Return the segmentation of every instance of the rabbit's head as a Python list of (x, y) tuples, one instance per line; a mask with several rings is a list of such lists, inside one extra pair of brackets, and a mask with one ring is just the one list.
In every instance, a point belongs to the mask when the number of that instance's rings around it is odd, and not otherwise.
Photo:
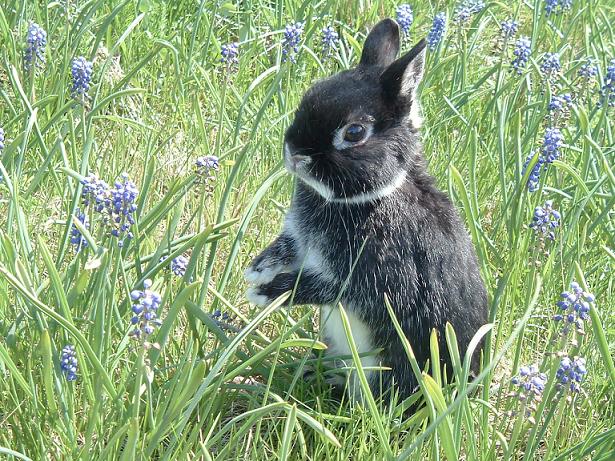
[(422, 78), (425, 59), (425, 40), (421, 41), (402, 57), (396, 60), (400, 45), (399, 28), (396, 22), (386, 18), (377, 24), (368, 35), (358, 66), (318, 82), (307, 91), (285, 136), (284, 155), (286, 168), (328, 201), (352, 203), (364, 203), (386, 195), (401, 185), (420, 156), (420, 143), (418, 131), (421, 122), (416, 90)]

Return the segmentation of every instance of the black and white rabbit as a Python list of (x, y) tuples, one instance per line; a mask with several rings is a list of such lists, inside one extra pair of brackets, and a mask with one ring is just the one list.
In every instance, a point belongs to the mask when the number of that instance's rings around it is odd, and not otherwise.
[[(460, 352), (464, 354), (471, 338), (487, 320), (487, 295), (480, 275), (474, 248), (458, 214), (447, 196), (437, 188), (426, 169), (419, 132), (421, 121), (416, 89), (422, 79), (425, 59), (425, 40), (420, 42), (410, 51), (397, 60), (400, 45), (399, 28), (395, 20), (385, 19), (376, 25), (367, 37), (358, 67), (318, 82), (307, 91), (285, 136), (284, 157), (286, 167), (297, 178), (293, 198), (280, 236), (257, 257), (246, 271), (246, 279), (252, 286), (246, 296), (256, 305), (266, 305), (287, 291), (294, 291), (292, 303), (322, 305), (321, 327), (329, 355), (351, 355), (336, 303), (341, 302), (348, 314), (354, 339), (360, 352), (382, 350), (361, 360), (365, 367), (390, 367), (390, 371), (367, 372), (372, 392), (377, 394), (396, 385), (402, 398), (414, 392), (417, 383), (404, 350), (387, 311), (384, 299), (386, 293), (421, 366), (430, 358), (430, 330), (438, 330), (442, 365), (450, 364), (443, 329), (448, 321), (455, 328)], [(352, 398), (361, 398), (355, 373), (351, 374), (349, 389)], [(478, 353), (473, 358), (473, 371), (478, 368)]]

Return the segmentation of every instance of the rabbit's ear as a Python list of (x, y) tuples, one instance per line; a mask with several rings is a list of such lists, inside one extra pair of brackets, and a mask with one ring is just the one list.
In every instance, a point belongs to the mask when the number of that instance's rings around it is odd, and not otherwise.
[(387, 95), (392, 99), (403, 98), (407, 98), (414, 99), (414, 94), (418, 85), (421, 81), (423, 76), (426, 54), (426, 40), (422, 39), (406, 54), (388, 66), (386, 70), (381, 74), (380, 79), (382, 85)]
[(360, 65), (365, 66), (388, 66), (394, 61), (398, 54), (400, 46), (399, 27), (394, 20), (387, 18), (376, 24), (370, 32), (366, 39), (360, 61)]

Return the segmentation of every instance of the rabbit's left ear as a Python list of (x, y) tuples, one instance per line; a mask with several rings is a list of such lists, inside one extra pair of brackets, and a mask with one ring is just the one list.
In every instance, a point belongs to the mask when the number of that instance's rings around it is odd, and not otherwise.
[(380, 81), (386, 94), (392, 99), (403, 98), (408, 98), (413, 99), (417, 88), (423, 77), (426, 54), (426, 40), (424, 39), (419, 42), (406, 54), (389, 65), (380, 76)]

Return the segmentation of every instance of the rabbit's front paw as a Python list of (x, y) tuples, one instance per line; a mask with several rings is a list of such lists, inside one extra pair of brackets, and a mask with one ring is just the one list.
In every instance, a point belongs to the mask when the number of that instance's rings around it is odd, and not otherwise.
[(257, 285), (249, 288), (246, 293), (246, 296), (249, 301), (258, 306), (267, 306), (286, 292), (292, 290), (294, 286), (295, 277), (291, 274), (278, 274), (270, 282)]
[(246, 292), (246, 297), (250, 303), (254, 304), (260, 307), (266, 307), (274, 300), (269, 298), (261, 292), (259, 285), (255, 287), (250, 287)]
[(245, 280), (250, 284), (255, 285), (262, 285), (271, 282), (284, 268), (284, 266), (273, 260), (264, 258), (259, 258), (257, 257), (249, 267), (245, 270), (244, 275)]

